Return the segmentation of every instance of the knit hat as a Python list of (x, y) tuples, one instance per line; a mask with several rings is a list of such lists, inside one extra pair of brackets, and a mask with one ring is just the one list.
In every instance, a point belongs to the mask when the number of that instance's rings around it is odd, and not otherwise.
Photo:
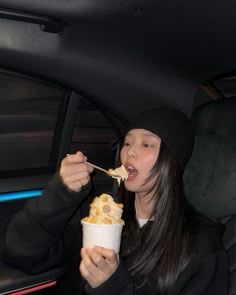
[(174, 108), (163, 107), (161, 108), (155, 108), (147, 110), (139, 114), (134, 121), (130, 124), (129, 130), (136, 129), (145, 129), (157, 135), (161, 138), (161, 139), (174, 154), (180, 165), (183, 171), (191, 155), (193, 149), (194, 139), (194, 134), (190, 119), (181, 111)]

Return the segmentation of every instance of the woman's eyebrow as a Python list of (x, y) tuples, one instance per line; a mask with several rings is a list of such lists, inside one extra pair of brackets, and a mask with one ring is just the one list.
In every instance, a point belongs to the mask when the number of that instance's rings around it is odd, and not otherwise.
[[(156, 135), (156, 134), (142, 133), (143, 134), (139, 134), (143, 137), (155, 138), (159, 139), (161, 138)], [(131, 133), (127, 133), (125, 137), (125, 139), (128, 137), (134, 137), (136, 136)]]
[(145, 134), (147, 133), (141, 135), (144, 137), (147, 137), (160, 139), (161, 138), (157, 136), (159, 135), (151, 134)]

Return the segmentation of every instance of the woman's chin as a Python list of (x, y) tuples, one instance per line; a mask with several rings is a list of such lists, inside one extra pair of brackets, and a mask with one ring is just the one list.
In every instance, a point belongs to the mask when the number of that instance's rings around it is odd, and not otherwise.
[(137, 192), (139, 185), (135, 184), (135, 182), (133, 181), (126, 181), (124, 184), (126, 189), (129, 191), (133, 192)]

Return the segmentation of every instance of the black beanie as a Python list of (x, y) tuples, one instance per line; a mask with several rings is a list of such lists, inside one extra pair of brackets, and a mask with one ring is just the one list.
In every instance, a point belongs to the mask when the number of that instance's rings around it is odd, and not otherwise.
[(181, 111), (174, 108), (161, 107), (163, 108), (154, 108), (143, 112), (138, 115), (134, 121), (130, 124), (129, 130), (134, 129), (145, 129), (157, 135), (167, 146), (170, 150), (174, 154), (180, 165), (183, 171), (191, 155), (193, 149), (194, 139), (194, 134), (190, 119)]

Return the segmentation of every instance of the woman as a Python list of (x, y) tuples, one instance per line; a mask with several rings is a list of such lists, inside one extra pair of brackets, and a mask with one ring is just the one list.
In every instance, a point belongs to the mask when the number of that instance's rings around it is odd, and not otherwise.
[[(61, 163), (60, 176), (56, 175), (45, 191), (42, 197), (29, 201), (24, 209), (15, 216), (9, 226), (6, 239), (5, 260), (32, 273), (43, 271), (57, 265), (66, 265), (69, 272), (56, 294), (83, 294), (152, 295), (156, 294), (207, 295), (228, 294), (227, 271), (228, 273), (227, 257), (221, 242), (222, 228), (210, 223), (191, 209), (185, 202), (182, 181), (182, 175), (193, 148), (193, 134), (190, 121), (182, 112), (171, 108), (159, 108), (145, 111), (132, 123), (125, 137), (123, 146), (120, 154), (121, 162), (129, 172), (129, 176), (120, 192), (121, 200), (124, 204), (124, 215), (125, 225), (122, 236), (121, 250), (118, 256), (113, 250), (100, 247), (81, 248), (81, 229), (80, 220), (88, 214), (88, 206), (92, 197), (89, 193), (91, 186), (90, 182), (91, 166), (86, 163), (87, 159), (81, 152), (66, 157)], [(32, 232), (37, 232), (38, 236), (32, 236)]]

